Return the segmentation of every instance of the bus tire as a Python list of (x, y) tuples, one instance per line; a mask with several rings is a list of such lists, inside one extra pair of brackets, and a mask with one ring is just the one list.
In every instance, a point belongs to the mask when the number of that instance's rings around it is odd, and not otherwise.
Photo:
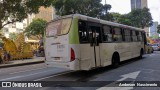
[(112, 67), (115, 68), (119, 67), (120, 59), (119, 54), (118, 53), (114, 53), (112, 57)]
[(152, 48), (151, 53), (153, 53), (153, 49)]
[(141, 49), (139, 59), (142, 59), (143, 53), (143, 49)]

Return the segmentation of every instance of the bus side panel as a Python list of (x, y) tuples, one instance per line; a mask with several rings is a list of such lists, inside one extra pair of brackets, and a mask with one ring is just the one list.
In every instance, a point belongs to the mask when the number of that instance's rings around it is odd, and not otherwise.
[(79, 64), (80, 60), (80, 56), (79, 45), (79, 40), (78, 25), (78, 18), (73, 18), (72, 23), (69, 34), (69, 38), (70, 50), (72, 48), (75, 54), (75, 60), (71, 62), (70, 63), (70, 70), (80, 70), (80, 62)]
[[(92, 54), (91, 53), (90, 44), (80, 44), (80, 64), (81, 70), (89, 70), (94, 66), (95, 66), (93, 62), (94, 62), (94, 58), (93, 57), (95, 56), (91, 56)], [(93, 52), (93, 51), (92, 50), (92, 52)]]
[(103, 43), (101, 44), (100, 45), (100, 52), (101, 62), (101, 66), (106, 66), (111, 65), (111, 61), (112, 63), (111, 59), (112, 61), (112, 55), (114, 50), (113, 45), (113, 43)]
[(69, 44), (79, 44), (80, 43), (79, 40), (78, 27), (78, 18), (73, 18), (72, 23), (69, 34)]
[(70, 49), (71, 47), (75, 54), (75, 60), (70, 62), (69, 65), (69, 69), (72, 70), (80, 70), (80, 55), (79, 44), (70, 44)]
[(120, 61), (128, 60), (128, 59), (132, 58), (131, 46), (130, 43), (102, 43), (100, 46), (100, 55), (102, 60), (102, 64), (101, 62), (102, 66), (105, 66), (113, 64), (112, 63), (112, 57), (114, 53), (114, 52), (118, 52), (120, 57)]
[(131, 51), (132, 46), (131, 48), (132, 44), (127, 42), (123, 42), (121, 43), (116, 43), (115, 47), (114, 47), (116, 52), (117, 50), (119, 52), (120, 60), (121, 61), (122, 61), (132, 58), (132, 49)]

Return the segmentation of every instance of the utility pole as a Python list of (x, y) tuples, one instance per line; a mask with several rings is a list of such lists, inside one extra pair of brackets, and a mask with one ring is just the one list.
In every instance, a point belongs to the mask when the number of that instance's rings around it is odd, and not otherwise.
[(105, 4), (106, 4), (106, 0), (105, 0)]

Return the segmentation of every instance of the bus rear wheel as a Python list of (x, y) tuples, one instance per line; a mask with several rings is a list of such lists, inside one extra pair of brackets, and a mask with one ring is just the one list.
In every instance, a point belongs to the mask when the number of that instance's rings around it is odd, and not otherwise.
[(114, 54), (112, 58), (112, 67), (115, 68), (119, 67), (120, 60), (119, 59), (119, 55), (118, 54)]

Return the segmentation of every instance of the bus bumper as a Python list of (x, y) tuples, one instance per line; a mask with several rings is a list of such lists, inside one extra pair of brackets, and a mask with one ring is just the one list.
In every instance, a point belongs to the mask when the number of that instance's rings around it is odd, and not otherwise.
[(79, 70), (79, 67), (78, 66), (80, 65), (76, 65), (75, 62), (76, 61), (64, 63), (60, 62), (55, 62), (49, 61), (45, 61), (45, 65), (48, 67), (52, 67), (63, 68), (71, 70)]

